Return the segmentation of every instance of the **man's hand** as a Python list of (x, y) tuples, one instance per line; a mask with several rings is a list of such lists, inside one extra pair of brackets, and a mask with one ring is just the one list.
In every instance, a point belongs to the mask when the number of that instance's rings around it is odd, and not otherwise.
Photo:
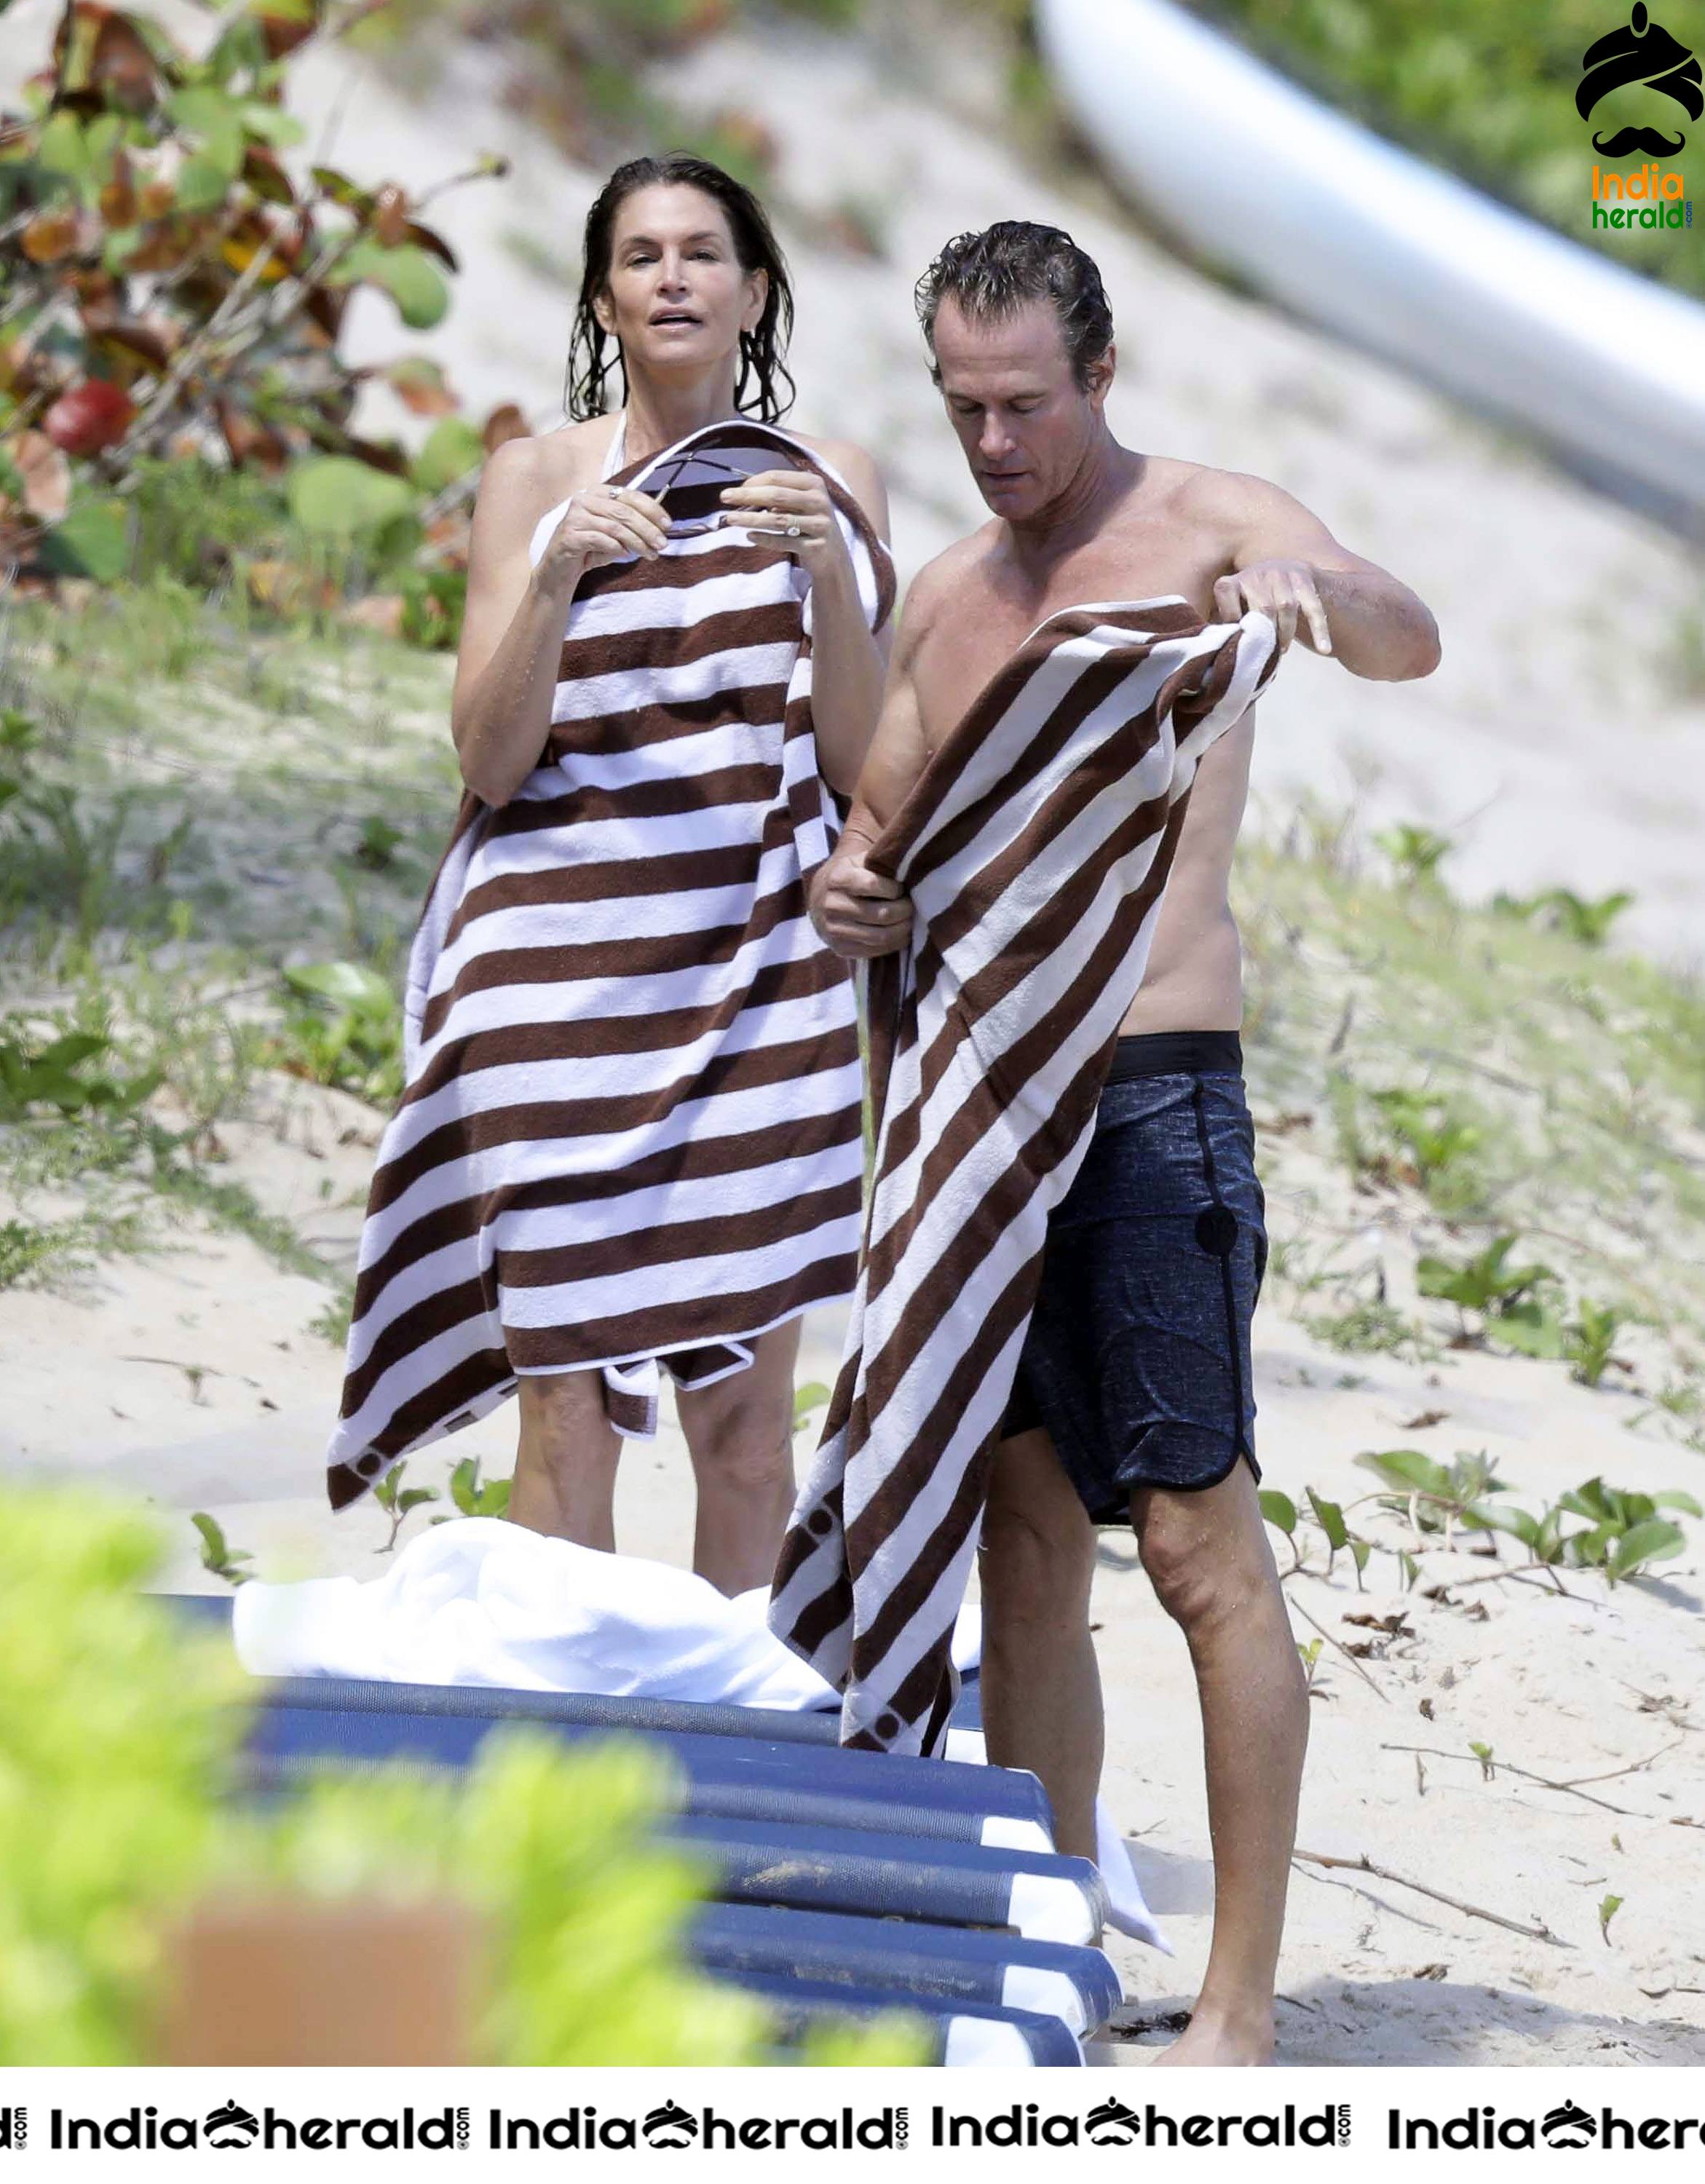
[(1215, 613), (1224, 621), (1236, 621), (1247, 610), (1264, 612), (1275, 621), (1280, 653), (1288, 649), (1301, 619), (1307, 629), (1306, 641), (1316, 653), (1330, 657), (1334, 649), (1326, 609), (1321, 598), (1315, 570), (1307, 561), (1270, 558), (1217, 579), (1214, 588)]
[(856, 841), (838, 849), (817, 874), (810, 891), (809, 911), (816, 929), (836, 955), (855, 960), (884, 956), (905, 947), (911, 935), (912, 905), (898, 883), (871, 871), (864, 861), (865, 842)]

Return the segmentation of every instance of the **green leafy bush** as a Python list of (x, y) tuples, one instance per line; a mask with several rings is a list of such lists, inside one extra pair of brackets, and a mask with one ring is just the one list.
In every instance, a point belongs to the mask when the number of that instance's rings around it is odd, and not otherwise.
[(281, 975), (294, 1003), (276, 1041), (276, 1056), (283, 1067), (316, 1083), (339, 1087), (382, 1106), (395, 1101), (403, 1082), (403, 1028), (400, 1006), (389, 981), (367, 966), (344, 961), (288, 967)]

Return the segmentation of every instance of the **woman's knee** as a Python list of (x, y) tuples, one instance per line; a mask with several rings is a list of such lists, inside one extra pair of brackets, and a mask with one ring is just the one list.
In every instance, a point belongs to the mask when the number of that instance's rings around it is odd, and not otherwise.
[(620, 1440), (610, 1425), (604, 1401), (602, 1376), (594, 1371), (577, 1371), (525, 1376), (520, 1382), (521, 1419), (518, 1464), (536, 1464), (552, 1470), (595, 1466), (614, 1473), (620, 1453)]
[(721, 1401), (682, 1406), (683, 1424), (694, 1468), (701, 1483), (710, 1481), (732, 1489), (761, 1491), (793, 1480), (792, 1403), (744, 1392)]

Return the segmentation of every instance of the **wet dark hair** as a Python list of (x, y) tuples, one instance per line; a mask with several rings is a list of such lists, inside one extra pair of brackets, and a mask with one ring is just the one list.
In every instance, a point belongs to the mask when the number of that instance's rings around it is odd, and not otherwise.
[(689, 186), (716, 202), (727, 218), (738, 261), (746, 273), (762, 269), (768, 276), (765, 309), (755, 329), (740, 337), (740, 363), (734, 398), (737, 410), (773, 422), (792, 405), (795, 387), (783, 360), (794, 322), (794, 299), (786, 261), (762, 205), (751, 191), (714, 164), (688, 153), (677, 151), (631, 160), (616, 170), (593, 203), (586, 220), (582, 281), (571, 336), (565, 386), (565, 411), (577, 421), (606, 413), (605, 381), (612, 364), (621, 369), (619, 343), (615, 358), (605, 357), (606, 334), (593, 311), (593, 301), (609, 285), (616, 215), (627, 196), (655, 184)]
[(1011, 317), (1026, 302), (1046, 300), (1056, 313), (1075, 381), (1080, 389), (1087, 386), (1089, 365), (1103, 354), (1113, 338), (1112, 317), (1099, 270), (1093, 259), (1060, 228), (1010, 220), (949, 241), (916, 286), (915, 300), (938, 385), (941, 376), (934, 359), (933, 329), (941, 301), (950, 295), (967, 317), (988, 320)]

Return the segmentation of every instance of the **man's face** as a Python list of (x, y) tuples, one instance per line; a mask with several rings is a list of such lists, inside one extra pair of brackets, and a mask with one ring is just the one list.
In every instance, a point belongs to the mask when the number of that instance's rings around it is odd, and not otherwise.
[(1078, 471), (1100, 426), (1106, 391), (1112, 375), (1113, 350), (1091, 367), (1089, 387), (1080, 388), (1072, 370), (1057, 315), (1046, 300), (1027, 304), (1009, 318), (989, 320), (967, 317), (950, 296), (939, 308), (933, 342), (944, 401), (979, 490), (994, 514), (1022, 523), (1056, 502)]

